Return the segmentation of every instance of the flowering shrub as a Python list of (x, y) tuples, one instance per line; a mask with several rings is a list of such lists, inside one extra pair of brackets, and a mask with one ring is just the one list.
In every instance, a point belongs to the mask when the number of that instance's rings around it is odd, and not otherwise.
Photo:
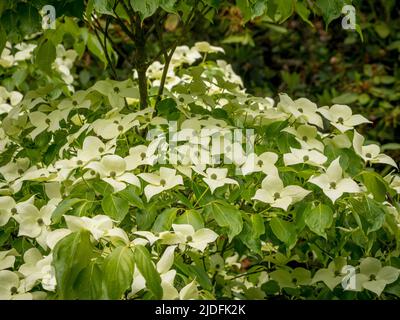
[[(147, 70), (150, 86), (150, 106), (141, 110), (135, 76), (125, 81), (101, 80), (86, 90), (74, 90), (72, 69), (76, 53), (61, 46), (57, 48), (58, 57), (52, 67), (69, 88), (69, 97), (54, 93), (51, 87), (17, 92), (0, 87), (0, 299), (219, 299), (259, 299), (276, 296), (300, 298), (389, 298), (398, 295), (400, 227), (399, 203), (400, 183), (397, 164), (374, 144), (366, 144), (356, 127), (369, 121), (343, 104), (320, 107), (305, 98), (294, 100), (282, 93), (278, 101), (247, 95), (239, 77), (225, 61), (206, 59), (207, 55), (224, 50), (201, 41), (193, 47), (181, 46), (173, 54), (161, 100), (153, 99), (160, 83), (163, 65), (156, 60)], [(20, 59), (6, 48), (1, 55), (1, 66), (18, 68)], [(21, 45), (23, 56), (28, 59), (30, 45)]]

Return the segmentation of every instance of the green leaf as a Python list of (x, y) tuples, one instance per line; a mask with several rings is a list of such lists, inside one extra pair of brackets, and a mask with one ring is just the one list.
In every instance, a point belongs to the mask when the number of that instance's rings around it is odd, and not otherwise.
[(102, 289), (103, 273), (101, 266), (97, 259), (92, 261), (90, 261), (90, 264), (80, 272), (75, 283), (74, 288), (78, 299), (87, 300), (97, 300), (103, 298)]
[(383, 39), (387, 38), (390, 34), (390, 30), (391, 31), (389, 27), (386, 23), (382, 22), (378, 22), (374, 24), (374, 28), (379, 37)]
[(92, 53), (103, 62), (105, 68), (107, 66), (108, 62), (100, 42), (99, 41), (94, 34), (89, 33), (88, 35), (88, 39), (87, 46), (90, 52)]
[(20, 3), (17, 8), (18, 15), (19, 25), (21, 31), (24, 35), (28, 35), (33, 33), (39, 31), (41, 24), (42, 19), (38, 11), (35, 7), (30, 4), (28, 4)]
[(73, 199), (66, 199), (60, 202), (57, 206), (57, 207), (52, 214), (51, 221), (52, 219), (53, 224), (59, 223), (63, 215), (73, 208), (73, 206), (78, 203), (81, 202), (85, 201), (85, 199), (71, 198)]
[(327, 237), (325, 230), (330, 227), (333, 221), (333, 213), (332, 209), (328, 206), (324, 204), (319, 204), (319, 205), (306, 214), (305, 221), (306, 225), (310, 228), (310, 230), (326, 239)]
[(170, 229), (175, 218), (178, 210), (177, 208), (167, 208), (159, 215), (157, 217), (152, 227), (152, 231), (155, 232), (159, 232), (166, 231), (170, 230)]
[(151, 257), (147, 249), (144, 246), (138, 245), (135, 248), (134, 256), (136, 265), (140, 272), (143, 276), (146, 282), (147, 289), (151, 292), (155, 299), (161, 299), (163, 295), (163, 290), (161, 286), (161, 278), (155, 267), (154, 263), (152, 262)]
[(72, 233), (59, 241), (56, 245), (53, 251), (53, 265), (55, 269), (55, 274), (57, 282), (57, 292), (59, 295), (60, 299), (73, 299), (77, 296), (74, 290), (74, 284), (79, 274), (85, 267), (89, 265), (90, 261), (93, 256), (93, 248), (90, 239), (89, 232), (85, 230)]
[(103, 269), (104, 277), (104, 286), (105, 294), (108, 299), (114, 299), (112, 300), (120, 299), (126, 290), (131, 286), (133, 278), (134, 264), (134, 255), (130, 247), (126, 246), (119, 246), (109, 254), (104, 261)]
[(356, 102), (358, 98), (358, 94), (348, 92), (350, 93), (344, 93), (332, 99), (332, 103), (339, 104), (350, 104)]
[(302, 20), (309, 24), (311, 27), (315, 27), (309, 19), (310, 11), (304, 3), (302, 2), (297, 1), (295, 4), (295, 10), (298, 15), (302, 18)]
[(243, 225), (243, 229), (239, 236), (239, 238), (251, 251), (260, 255), (262, 254), (261, 249), (261, 243), (259, 237), (255, 231), (253, 226), (249, 221), (245, 221)]
[(243, 227), (243, 222), (240, 210), (233, 206), (225, 202), (221, 201), (215, 201), (210, 204), (207, 208), (211, 211), (213, 217), (219, 226), (228, 228), (228, 233), (229, 241), (232, 241), (233, 238), (240, 233)]
[(166, 117), (168, 121), (169, 120), (176, 120), (176, 114), (180, 112), (177, 108), (177, 105), (174, 99), (170, 98), (167, 98), (157, 103), (156, 106), (157, 114), (160, 116)]
[(198, 211), (191, 209), (193, 210), (186, 210), (183, 214), (179, 216), (175, 219), (174, 223), (179, 224), (189, 224), (193, 226), (195, 230), (199, 229), (204, 228), (204, 223), (203, 219), (201, 215)]
[(129, 204), (127, 200), (120, 198), (113, 194), (108, 194), (108, 195), (104, 197), (101, 203), (101, 206), (104, 211), (104, 213), (111, 217), (113, 219), (119, 221), (119, 222), (123, 220), (128, 212), (129, 208)]
[[(95, 11), (101, 14), (115, 15), (114, 14), (112, 10), (113, 4), (111, 1), (107, 0), (94, 0), (93, 5)], [(91, 3), (90, 4), (89, 2), (88, 7), (90, 7)]]
[(275, 217), (271, 219), (270, 224), (272, 230), (276, 237), (283, 242), (290, 248), (294, 246), (297, 240), (296, 230), (293, 224), (289, 222), (276, 217)]
[(5, 47), (7, 40), (7, 35), (3, 27), (0, 24), (0, 55), (3, 51), (3, 50)]
[(276, 8), (274, 19), (276, 21), (279, 23), (283, 23), (285, 21), (293, 14), (294, 10), (294, 5), (295, 1), (291, 0), (273, 0), (271, 1), (275, 2)]
[(104, 196), (108, 195), (114, 192), (114, 190), (112, 186), (106, 182), (102, 180), (97, 180), (99, 181), (95, 181), (91, 184), (94, 190), (101, 195)]
[(363, 179), (363, 182), (369, 192), (371, 192), (375, 200), (379, 201), (380, 202), (384, 202), (386, 198), (386, 194), (387, 190), (385, 181), (383, 179), (380, 175), (375, 172), (370, 171), (366, 171), (361, 174), (361, 175)]
[(252, 226), (256, 237), (258, 237), (264, 234), (265, 232), (265, 228), (264, 221), (261, 215), (259, 214), (253, 214), (251, 217)]
[(140, 16), (142, 21), (146, 18), (154, 14), (157, 9), (160, 5), (160, 0), (139, 0), (141, 1), (134, 0), (130, 0), (130, 3), (134, 11), (138, 12)]
[(39, 47), (36, 54), (36, 63), (40, 69), (49, 74), (51, 73), (51, 66), (56, 57), (56, 49), (53, 43), (50, 41), (46, 39)]
[(380, 203), (366, 196), (362, 196), (364, 197), (360, 200), (350, 198), (349, 200), (352, 209), (356, 215), (357, 215), (365, 221), (367, 225), (366, 227), (363, 226), (363, 230), (369, 233), (380, 229), (385, 221), (385, 211)]
[(344, 1), (342, 0), (316, 0), (316, 4), (320, 9), (326, 25), (326, 29), (327, 29), (330, 23), (341, 15), (341, 11), (344, 5)]
[(129, 186), (123, 190), (117, 193), (118, 196), (126, 200), (132, 205), (141, 209), (145, 209), (144, 203), (143, 202), (141, 198), (136, 194), (137, 187), (131, 185)]

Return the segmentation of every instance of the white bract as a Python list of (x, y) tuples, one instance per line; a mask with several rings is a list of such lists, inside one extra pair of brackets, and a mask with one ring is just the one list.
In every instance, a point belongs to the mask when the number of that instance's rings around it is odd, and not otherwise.
[(17, 214), (13, 217), (19, 224), (19, 236), (25, 236), (37, 239), (35, 240), (45, 249), (47, 249), (46, 239), (51, 223), (51, 218), (52, 214), (56, 208), (56, 206), (60, 199), (54, 199), (56, 201), (50, 200), (48, 204), (41, 207), (40, 210), (33, 204), (27, 204), (17, 209)]
[(343, 170), (340, 164), (340, 156), (333, 161), (326, 170), (326, 173), (316, 176), (312, 176), (309, 180), (309, 182), (314, 184), (321, 188), (327, 197), (331, 199), (333, 203), (345, 193), (357, 193), (362, 191), (356, 182), (350, 178), (343, 178)]
[(23, 97), (21, 93), (17, 91), (13, 91), (9, 92), (5, 88), (0, 86), (0, 115), (8, 112), (13, 109), (12, 108), (20, 103)]
[(357, 114), (353, 115), (350, 107), (343, 105), (335, 104), (329, 108), (327, 107), (323, 107), (318, 110), (326, 119), (330, 121), (331, 124), (335, 127), (341, 132), (345, 132), (352, 129), (356, 126), (365, 123), (369, 123), (369, 120), (362, 116)]
[(108, 140), (113, 139), (124, 133), (128, 130), (134, 127), (139, 125), (139, 121), (136, 120), (137, 114), (130, 114), (128, 115), (119, 115), (114, 117), (110, 119), (99, 119), (92, 123), (92, 126), (95, 133), (103, 138)]
[(228, 170), (227, 168), (208, 168), (206, 171), (205, 178), (203, 178), (203, 180), (209, 187), (212, 193), (218, 188), (223, 186), (227, 184), (231, 184), (238, 185), (238, 183), (235, 179), (227, 178)]
[(286, 94), (280, 94), (280, 101), (277, 108), (282, 110), (286, 113), (290, 114), (300, 121), (306, 123), (313, 124), (321, 128), (323, 127), (322, 118), (317, 112), (318, 109), (316, 104), (304, 98), (300, 98), (294, 101)]
[(142, 173), (137, 175), (149, 184), (144, 188), (144, 192), (148, 201), (154, 196), (162, 192), (173, 188), (178, 185), (183, 185), (183, 181), (182, 176), (176, 174), (176, 170), (165, 167), (161, 167), (159, 171), (159, 175), (152, 173)]
[(291, 152), (283, 155), (284, 162), (286, 166), (299, 164), (302, 163), (308, 164), (314, 166), (321, 166), (327, 161), (327, 157), (321, 153), (315, 150), (309, 150), (290, 148)]
[(98, 215), (92, 218), (86, 217), (80, 217), (68, 215), (63, 215), (69, 229), (73, 232), (82, 230), (86, 230), (90, 232), (94, 239), (97, 241), (105, 235), (109, 230), (113, 229), (114, 225), (113, 221), (108, 216), (104, 215)]
[(0, 270), (9, 269), (9, 268), (13, 268), (15, 261), (17, 255), (18, 257), (18, 252), (14, 249), (9, 249), (11, 250), (4, 251), (0, 251)]
[(67, 112), (62, 112), (59, 110), (53, 110), (50, 114), (46, 114), (42, 112), (38, 111), (32, 112), (30, 113), (29, 117), (31, 124), (36, 128), (30, 133), (31, 139), (35, 139), (37, 135), (47, 130), (51, 132), (54, 132), (60, 128), (59, 123), (61, 120), (66, 118)]
[(161, 243), (170, 245), (179, 244), (184, 248), (186, 244), (187, 245), (200, 251), (204, 251), (208, 244), (215, 241), (219, 236), (213, 231), (207, 228), (202, 228), (195, 231), (192, 225), (186, 224), (173, 224), (172, 227), (174, 232), (167, 231), (161, 232), (159, 236)]
[(32, 197), (25, 201), (17, 203), (15, 201), (12, 197), (8, 196), (3, 196), (5, 197), (0, 197), (0, 226), (4, 226), (8, 222), (10, 218), (14, 216), (14, 218), (17, 213), (24, 211), (26, 207), (30, 207), (33, 203), (34, 199), (34, 197)]
[(301, 145), (302, 149), (317, 149), (317, 150), (322, 152), (324, 149), (324, 144), (320, 141), (317, 139), (318, 135), (318, 131), (316, 127), (315, 126), (305, 125), (301, 125), (296, 129), (292, 127), (288, 127), (282, 130), (283, 131), (290, 133), (294, 135), (295, 135), (296, 139)]
[(268, 175), (278, 176), (278, 170), (275, 165), (278, 160), (278, 155), (272, 152), (264, 152), (258, 156), (254, 153), (250, 154), (241, 168), (242, 175), (247, 175), (254, 172), (262, 172)]
[(394, 160), (390, 157), (380, 152), (380, 147), (375, 144), (364, 145), (365, 138), (361, 135), (354, 129), (353, 147), (355, 151), (365, 162), (374, 163), (378, 163), (387, 164), (392, 166), (398, 169), (398, 167)]
[(201, 42), (196, 42), (194, 48), (198, 50), (199, 52), (208, 53), (212, 53), (219, 52), (224, 53), (224, 52), (223, 48), (215, 46), (210, 45), (208, 42), (203, 41)]
[(311, 192), (299, 186), (295, 185), (291, 185), (284, 187), (282, 180), (277, 176), (267, 176), (261, 183), (262, 188), (257, 190), (253, 198), (252, 199), (258, 200), (262, 202), (270, 204), (272, 207), (276, 207), (285, 210), (292, 204), (297, 202), (301, 200)]
[(48, 291), (54, 291), (56, 287), (56, 280), (54, 267), (51, 265), (52, 261), (52, 255), (50, 255), (43, 257), (39, 250), (35, 248), (31, 248), (24, 253), (24, 264), (21, 265), (18, 271), (25, 276), (25, 281), (27, 290), (31, 290), (39, 281), (43, 288)]
[(394, 267), (390, 266), (384, 266), (383, 268), (381, 262), (377, 259), (372, 257), (368, 257), (363, 259), (359, 267), (361, 272), (356, 275), (356, 290), (360, 292), (363, 288), (371, 291), (375, 293), (379, 296), (387, 285), (396, 281), (400, 274), (400, 270)]
[(92, 162), (87, 165), (86, 168), (91, 169), (98, 173), (101, 179), (109, 184), (113, 187), (115, 192), (125, 189), (128, 184), (140, 187), (140, 182), (136, 175), (132, 173), (126, 171), (127, 165), (125, 159), (119, 156), (115, 155), (106, 155), (98, 162)]
[(0, 300), (32, 300), (34, 296), (26, 291), (24, 280), (20, 280), (17, 274), (11, 271), (7, 270), (0, 270)]

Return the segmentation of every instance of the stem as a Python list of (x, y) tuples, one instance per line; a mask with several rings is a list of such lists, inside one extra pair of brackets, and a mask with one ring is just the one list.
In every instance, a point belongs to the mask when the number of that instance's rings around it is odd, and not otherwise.
[(148, 66), (147, 61), (147, 56), (145, 47), (146, 45), (146, 40), (142, 26), (140, 18), (137, 14), (135, 17), (135, 43), (136, 45), (134, 65), (138, 73), (138, 77), (140, 97), (140, 103), (141, 109), (147, 108), (148, 102), (147, 103), (148, 98), (147, 81), (146, 71)]
[(164, 88), (167, 75), (169, 67), (172, 57), (177, 45), (177, 43), (176, 41), (172, 48), (170, 53), (168, 54), (167, 55), (165, 59), (165, 63), (162, 75), (158, 92), (156, 102), (159, 102), (163, 93)]

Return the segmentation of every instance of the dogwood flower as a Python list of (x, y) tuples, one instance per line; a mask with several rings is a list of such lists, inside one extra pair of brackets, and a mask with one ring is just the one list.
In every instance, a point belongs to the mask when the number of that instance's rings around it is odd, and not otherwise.
[(208, 42), (203, 41), (201, 42), (196, 42), (194, 46), (194, 48), (198, 50), (199, 52), (210, 53), (214, 53), (218, 52), (225, 53), (224, 49), (220, 47), (210, 45)]
[(340, 156), (333, 161), (326, 170), (326, 173), (316, 176), (312, 176), (308, 181), (316, 185), (322, 189), (326, 196), (330, 198), (333, 203), (345, 193), (357, 193), (361, 191), (360, 188), (355, 181), (350, 178), (343, 178), (343, 171), (340, 165)]
[(279, 269), (272, 272), (270, 274), (271, 279), (277, 281), (280, 287), (285, 288), (294, 288), (298, 287), (302, 285), (309, 285), (311, 282), (311, 272), (305, 268), (299, 267), (298, 268), (285, 270), (286, 269)]
[(380, 296), (387, 284), (395, 282), (399, 276), (400, 270), (396, 268), (391, 266), (387, 266), (383, 267), (381, 263), (378, 259), (372, 257), (368, 257), (363, 259), (359, 266), (360, 270), (360, 273), (356, 274), (356, 284), (357, 286), (356, 291), (361, 291), (363, 288), (373, 292), (379, 296)]
[(0, 87), (0, 115), (8, 112), (22, 100), (23, 96), (20, 92), (16, 91), (14, 91), (8, 92), (4, 87)]
[[(153, 234), (152, 232), (148, 231), (137, 231), (132, 233), (144, 238), (142, 238), (137, 238), (133, 240), (133, 243), (136, 244), (140, 244), (145, 245), (150, 244), (151, 247), (155, 242), (159, 240), (159, 237)], [(142, 241), (143, 240), (145, 241)]]
[(216, 60), (218, 67), (220, 67), (224, 74), (224, 78), (228, 81), (234, 83), (235, 83), (243, 87), (243, 82), (240, 76), (237, 75), (234, 71), (232, 67), (232, 65), (228, 64), (226, 61), (222, 60)]
[(317, 113), (318, 108), (316, 104), (312, 102), (305, 98), (300, 98), (294, 101), (286, 94), (279, 94), (280, 100), (278, 104), (278, 108), (289, 114), (293, 115), (297, 119), (303, 122), (310, 123), (322, 128), (323, 126), (322, 118)]
[(267, 176), (262, 182), (262, 188), (257, 190), (253, 198), (252, 199), (258, 200), (262, 202), (267, 203), (274, 207), (280, 208), (286, 211), (289, 206), (301, 200), (308, 195), (311, 191), (306, 190), (299, 186), (295, 185), (291, 185), (284, 187), (283, 183), (279, 176)]
[(34, 296), (30, 293), (26, 292), (25, 285), (25, 280), (20, 280), (17, 274), (11, 271), (7, 270), (0, 270), (0, 300), (32, 300)]
[(25, 207), (29, 205), (32, 205), (34, 200), (34, 196), (29, 199), (25, 201), (17, 203), (15, 201), (12, 197), (8, 196), (2, 196), (4, 197), (0, 197), (0, 226), (4, 226), (8, 222), (11, 217), (24, 210), (24, 206)]
[(159, 171), (159, 175), (152, 173), (142, 173), (138, 176), (149, 183), (144, 189), (144, 192), (148, 201), (154, 196), (166, 190), (168, 190), (178, 185), (183, 185), (183, 181), (182, 176), (176, 174), (176, 170), (165, 167), (161, 167)]
[(199, 52), (198, 52), (196, 48), (189, 48), (188, 46), (184, 45), (182, 46), (178, 46), (175, 50), (172, 56), (171, 61), (170, 63), (175, 67), (177, 67), (185, 63), (190, 65), (194, 63), (197, 60), (201, 58), (201, 56)]
[(355, 151), (365, 162), (374, 163), (378, 163), (387, 164), (392, 166), (398, 169), (398, 167), (394, 160), (390, 157), (384, 154), (380, 153), (380, 147), (375, 144), (364, 145), (365, 138), (361, 135), (354, 129), (353, 146)]
[(37, 46), (36, 44), (22, 42), (20, 43), (15, 45), (15, 49), (18, 50), (15, 54), (14, 56), (14, 60), (18, 62), (19, 61), (23, 61), (31, 58), (32, 57), (32, 53)]
[(68, 229), (73, 232), (82, 230), (86, 230), (90, 232), (94, 239), (97, 241), (105, 235), (109, 230), (113, 229), (114, 224), (110, 217), (103, 215), (97, 215), (92, 218), (86, 217), (85, 216), (81, 217), (74, 216), (70, 215), (63, 215), (66, 222)]
[(336, 104), (330, 107), (332, 108), (324, 107), (320, 108), (318, 111), (320, 113), (328, 120), (329, 120), (331, 124), (343, 133), (349, 130), (353, 129), (353, 127), (363, 123), (370, 123), (370, 121), (364, 117), (358, 114), (353, 115), (350, 107), (343, 105)]
[(87, 94), (85, 91), (78, 91), (74, 93), (72, 97), (63, 99), (57, 106), (58, 109), (63, 110), (70, 110), (74, 109), (81, 108), (87, 109), (90, 108), (91, 102), (90, 100), (86, 98)]
[(283, 159), (286, 166), (302, 163), (308, 164), (314, 166), (320, 166), (327, 161), (327, 157), (321, 153), (315, 150), (309, 150), (290, 148), (291, 152), (292, 153), (287, 153), (283, 155)]
[(115, 138), (132, 128), (139, 125), (139, 121), (136, 119), (137, 115), (133, 113), (126, 115), (117, 115), (112, 118), (108, 119), (99, 119), (93, 122), (92, 125), (94, 132), (98, 135), (107, 140)]
[(62, 112), (59, 110), (54, 110), (48, 115), (42, 112), (38, 111), (31, 112), (29, 115), (30, 123), (36, 128), (28, 134), (33, 140), (39, 134), (44, 131), (47, 130), (51, 132), (54, 132), (60, 128), (59, 123), (61, 120), (66, 118), (68, 110)]
[(318, 135), (318, 131), (316, 127), (308, 125), (301, 125), (296, 129), (292, 127), (288, 127), (282, 130), (282, 131), (287, 132), (294, 135), (296, 139), (301, 145), (302, 149), (315, 149), (322, 152), (324, 149), (324, 144), (320, 141), (317, 139)]
[(126, 170), (130, 171), (135, 169), (140, 166), (145, 165), (152, 165), (156, 162), (157, 158), (158, 157), (153, 154), (155, 153), (151, 153), (147, 146), (143, 145), (139, 145), (129, 149), (129, 155), (124, 158), (126, 163)]
[(85, 167), (91, 169), (100, 174), (101, 179), (109, 184), (113, 187), (115, 192), (125, 189), (127, 184), (135, 185), (140, 188), (140, 182), (136, 175), (132, 173), (126, 171), (127, 165), (125, 159), (119, 156), (115, 155), (106, 155), (98, 162), (91, 162)]
[(52, 253), (44, 258), (37, 248), (31, 248), (25, 252), (23, 258), (25, 263), (21, 265), (18, 271), (25, 276), (25, 280), (26, 290), (31, 290), (39, 281), (43, 288), (48, 291), (55, 291), (56, 285), (55, 269), (52, 265)]
[(62, 44), (58, 44), (56, 48), (56, 54), (57, 56), (55, 60), (55, 64), (60, 65), (64, 65), (69, 69), (73, 68), (72, 67), (74, 62), (78, 55), (76, 51), (72, 49), (65, 50), (65, 48)]
[[(54, 201), (50, 200), (47, 205), (42, 206), (40, 210), (32, 204), (27, 204), (20, 208), (14, 218), (19, 224), (19, 236), (25, 236), (35, 238), (38, 243), (45, 249), (47, 249), (46, 240), (47, 235), (50, 228), (49, 227), (51, 223), (51, 218), (52, 214), (56, 208), (56, 204)], [(55, 200), (59, 201), (58, 199)]]
[(226, 184), (230, 184), (239, 185), (237, 181), (233, 179), (229, 178), (226, 177), (228, 172), (228, 168), (208, 168), (206, 171), (205, 178), (203, 178), (203, 180), (209, 187), (212, 194), (216, 189), (225, 185)]
[(89, 136), (85, 138), (83, 143), (82, 148), (77, 150), (77, 155), (69, 159), (64, 159), (60, 160), (55, 163), (55, 168), (59, 169), (58, 175), (61, 180), (65, 180), (69, 175), (71, 171), (77, 168), (82, 168), (86, 166), (90, 161), (96, 160), (100, 160), (103, 155), (110, 154), (114, 154), (116, 141), (110, 139), (107, 143), (103, 143), (99, 138), (93, 136)]
[(272, 175), (277, 176), (278, 174), (278, 170), (275, 165), (278, 159), (278, 155), (272, 152), (265, 152), (258, 156), (254, 153), (250, 154), (241, 168), (242, 175), (246, 175), (255, 172), (262, 172), (268, 175)]
[(203, 228), (196, 231), (191, 224), (171, 224), (174, 232), (166, 231), (160, 233), (159, 236), (162, 244), (173, 245), (180, 244), (180, 248), (185, 248), (186, 244), (187, 245), (198, 250), (203, 252), (209, 243), (214, 242), (218, 238), (218, 234), (211, 230), (207, 228)]
[(8, 42), (6, 42), (5, 46), (0, 56), (0, 66), (4, 68), (8, 68), (13, 66), (15, 62), (14, 57), (11, 52), (11, 44)]
[(390, 174), (386, 176), (385, 175), (384, 180), (388, 182), (390, 187), (395, 190), (399, 195), (400, 193), (400, 176), (391, 174)]
[(322, 281), (332, 292), (336, 286), (341, 283), (346, 273), (342, 273), (343, 267), (347, 266), (345, 258), (339, 257), (329, 263), (328, 267), (317, 270), (312, 280), (312, 283), (316, 283)]
[(30, 164), (30, 162), (29, 158), (18, 158), (14, 160), (16, 161), (12, 161), (8, 162), (5, 166), (0, 167), (0, 173), (4, 178), (7, 183), (10, 183), (21, 177), (28, 169)]
[[(123, 106), (125, 105), (125, 98), (132, 98), (139, 99), (139, 91), (137, 87), (133, 85), (131, 80), (122, 81), (106, 80), (100, 80), (102, 81), (97, 81), (95, 85), (90, 89), (98, 92), (107, 97), (111, 105), (115, 110), (119, 110)], [(134, 112), (128, 115), (136, 115)], [(142, 110), (141, 112), (146, 111)]]

